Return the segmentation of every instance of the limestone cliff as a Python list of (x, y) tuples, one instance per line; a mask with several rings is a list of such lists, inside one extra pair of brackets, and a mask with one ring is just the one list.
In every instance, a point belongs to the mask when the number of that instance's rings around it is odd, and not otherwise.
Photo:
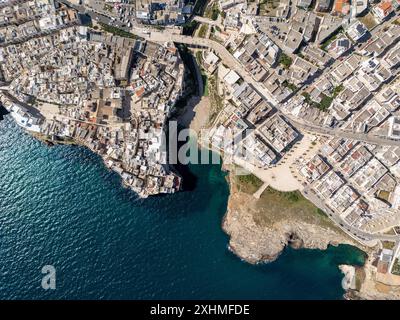
[[(250, 194), (240, 191), (234, 177), (230, 176), (231, 193), (228, 205), (228, 209), (223, 221), (223, 229), (230, 237), (229, 245), (231, 250), (244, 260), (254, 264), (262, 261), (267, 262), (275, 260), (287, 245), (298, 248), (326, 249), (328, 245), (350, 244), (358, 247), (358, 244), (336, 227), (329, 225), (328, 218), (321, 216), (314, 212), (306, 212), (295, 203), (293, 204), (280, 202), (275, 204), (270, 200), (279, 201), (279, 196), (272, 199), (256, 199)], [(305, 209), (310, 211), (311, 207)]]

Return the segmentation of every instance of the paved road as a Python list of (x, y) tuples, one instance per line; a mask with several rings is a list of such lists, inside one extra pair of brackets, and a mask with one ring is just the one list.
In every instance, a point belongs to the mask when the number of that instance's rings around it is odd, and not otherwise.
[[(217, 55), (219, 55), (225, 65), (239, 74), (243, 79), (254, 87), (256, 91), (268, 101), (280, 112), (279, 105), (275, 98), (271, 94), (268, 90), (263, 87), (260, 83), (254, 80), (241, 63), (230, 54), (228, 50), (219, 43), (209, 39), (172, 34), (168, 34), (167, 32), (151, 32), (150, 35), (139, 33), (136, 34), (143, 36), (151, 41), (160, 42), (170, 41), (200, 46), (209, 47), (216, 51)], [(376, 136), (370, 133), (357, 133), (346, 131), (340, 128), (334, 128), (322, 127), (307, 123), (287, 114), (282, 113), (285, 117), (289, 119), (293, 126), (302, 130), (317, 134), (337, 137), (358, 140), (374, 144), (393, 146), (400, 146), (400, 142), (383, 137)]]
[[(253, 86), (255, 90), (280, 112), (279, 104), (269, 91), (258, 82), (254, 80), (241, 63), (233, 57), (227, 49), (217, 42), (209, 39), (200, 38), (174, 34), (167, 32), (144, 32), (139, 28), (124, 28), (118, 21), (114, 21), (110, 18), (101, 13), (94, 12), (93, 10), (87, 10), (82, 6), (73, 5), (65, 0), (57, 0), (67, 4), (82, 12), (89, 14), (94, 20), (119, 27), (125, 30), (151, 41), (158, 42), (164, 42), (169, 41), (191, 45), (212, 48), (222, 60), (224, 64), (236, 72), (247, 82)], [(358, 241), (366, 243), (376, 240), (398, 241), (400, 236), (367, 233), (354, 228), (347, 224), (336, 214), (326, 207), (324, 203), (310, 191), (305, 188), (302, 193), (320, 208), (326, 211), (331, 219), (347, 233)], [(390, 145), (399, 145), (399, 142), (381, 138), (366, 134), (346, 132), (339, 128), (323, 128), (307, 123), (289, 116), (288, 117), (295, 127), (318, 134), (333, 136), (359, 140), (375, 144)], [(336, 61), (331, 67), (331, 69), (341, 62)], [(375, 29), (373, 33), (377, 33), (383, 27)]]
[(268, 101), (274, 106), (278, 105), (278, 102), (272, 94), (264, 87), (258, 82), (252, 78), (252, 77), (241, 63), (236, 59), (232, 55), (224, 46), (217, 42), (212, 40), (203, 38), (186, 36), (185, 35), (171, 34), (167, 32), (151, 32), (147, 37), (150, 41), (161, 42), (170, 41), (192, 45), (196, 46), (207, 47), (213, 49), (223, 62), (223, 64), (238, 73), (243, 79), (245, 81), (250, 84)]
[(289, 115), (285, 116), (290, 119), (290, 121), (296, 128), (300, 128), (305, 131), (312, 133), (316, 133), (320, 135), (333, 137), (350, 139), (362, 141), (368, 143), (380, 145), (393, 146), (400, 146), (400, 141), (392, 140), (383, 136), (378, 136), (371, 133), (357, 133), (349, 131), (339, 128), (332, 128), (322, 127), (308, 123)]
[(124, 27), (122, 22), (118, 21), (117, 19), (113, 20), (114, 17), (110, 16), (106, 16), (104, 12), (96, 11), (95, 9), (87, 7), (80, 5), (74, 4), (66, 0), (56, 0), (57, 2), (62, 3), (73, 8), (82, 14), (86, 14), (90, 16), (93, 21), (99, 22), (117, 27), (124, 30), (124, 31), (131, 32), (130, 28), (126, 27)]
[(390, 241), (398, 241), (400, 238), (400, 236), (396, 235), (376, 234), (365, 232), (351, 226), (346, 222), (342, 219), (341, 219), (339, 215), (328, 208), (322, 200), (316, 196), (314, 192), (312, 191), (310, 186), (308, 186), (301, 192), (304, 196), (318, 207), (325, 211), (328, 215), (330, 219), (348, 234), (355, 238), (359, 242), (364, 243), (367, 241), (377, 240)]
[(194, 15), (193, 20), (200, 22), (200, 23), (204, 23), (215, 26), (220, 26), (220, 23), (217, 21), (200, 16), (195, 16)]
[[(232, 55), (224, 46), (217, 42), (212, 40), (203, 38), (186, 36), (172, 33), (167, 31), (163, 32), (154, 32), (142, 31), (146, 28), (133, 27), (133, 28), (122, 27), (122, 23), (115, 21), (101, 13), (96, 12), (92, 9), (88, 9), (83, 6), (71, 4), (66, 0), (56, 0), (69, 5), (73, 7), (77, 10), (88, 14), (96, 21), (115, 26), (132, 33), (147, 40), (155, 42), (164, 42), (169, 41), (204, 47), (212, 48), (222, 60), (224, 64), (239, 74), (245, 81), (253, 86), (255, 90), (280, 112), (288, 118), (294, 127), (313, 133), (363, 141), (368, 143), (393, 146), (400, 146), (400, 142), (381, 137), (378, 137), (371, 134), (357, 133), (348, 132), (340, 128), (331, 128), (316, 126), (310, 123), (307, 123), (284, 113), (280, 110), (279, 103), (271, 93), (261, 84), (254, 79), (240, 62), (232, 56)], [(373, 35), (382, 30), (384, 26), (380, 25), (372, 31)], [(195, 17), (197, 21), (210, 20), (202, 17)], [(337, 60), (331, 67), (332, 69), (338, 64), (342, 62)], [(314, 82), (318, 79), (314, 79)]]

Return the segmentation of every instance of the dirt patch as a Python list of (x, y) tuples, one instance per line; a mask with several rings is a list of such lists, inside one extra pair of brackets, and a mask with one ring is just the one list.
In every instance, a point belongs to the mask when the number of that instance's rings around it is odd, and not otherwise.
[(364, 16), (360, 18), (360, 21), (370, 30), (376, 26), (378, 24), (376, 20), (372, 14), (370, 13), (369, 13)]
[(356, 289), (358, 292), (361, 288), (361, 287), (365, 280), (366, 276), (364, 269), (365, 268), (360, 267), (356, 267)]
[(390, 293), (390, 286), (380, 283), (376, 283), (375, 287), (378, 292), (381, 293), (387, 294)]
[(248, 194), (253, 194), (263, 185), (263, 181), (258, 178), (252, 174), (248, 174), (250, 175), (238, 175), (234, 177), (235, 181), (234, 181), (236, 184), (239, 192), (242, 192)]
[(323, 211), (318, 208), (308, 200), (303, 197), (301, 193), (297, 191), (291, 192), (281, 192), (268, 187), (262, 194), (259, 200), (254, 204), (258, 209), (254, 215), (254, 219), (259, 226), (264, 227), (286, 220), (292, 220), (312, 224), (331, 229), (341, 235), (346, 236), (340, 228), (336, 227), (325, 214)]

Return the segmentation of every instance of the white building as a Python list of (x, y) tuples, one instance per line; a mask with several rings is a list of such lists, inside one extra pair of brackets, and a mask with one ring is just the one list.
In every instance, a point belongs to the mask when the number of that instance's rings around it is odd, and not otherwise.
[(400, 117), (398, 116), (394, 116), (389, 119), (389, 126), (388, 137), (392, 138), (393, 139), (400, 139)]

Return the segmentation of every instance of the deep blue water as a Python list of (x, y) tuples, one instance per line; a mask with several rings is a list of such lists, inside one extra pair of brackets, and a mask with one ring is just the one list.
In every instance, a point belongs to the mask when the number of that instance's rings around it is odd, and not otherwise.
[[(0, 124), (0, 299), (24, 298), (109, 299), (283, 299), (341, 299), (344, 292), (341, 287), (342, 275), (336, 265), (343, 263), (361, 264), (363, 257), (361, 252), (349, 246), (330, 247), (327, 251), (287, 249), (275, 263), (253, 266), (241, 261), (227, 249), (228, 238), (221, 229), (221, 221), (225, 212), (229, 193), (229, 189), (219, 165), (194, 165), (189, 168), (197, 178), (196, 188), (192, 191), (141, 200), (132, 192), (122, 187), (118, 175), (107, 170), (99, 157), (84, 148), (67, 146), (48, 147), (24, 133), (7, 116)], [(41, 289), (41, 267), (50, 264), (57, 269), (56, 291)]]

